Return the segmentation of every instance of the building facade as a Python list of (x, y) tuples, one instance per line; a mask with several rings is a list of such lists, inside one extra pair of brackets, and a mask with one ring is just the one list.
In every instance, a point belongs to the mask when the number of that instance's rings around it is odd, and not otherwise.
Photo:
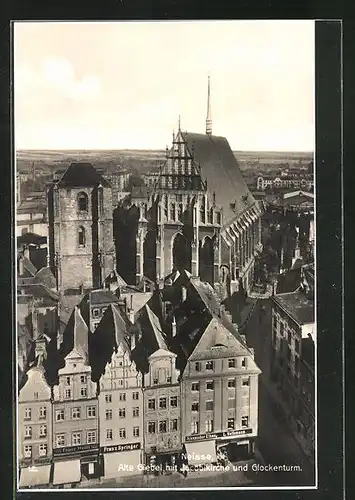
[(176, 355), (166, 349), (158, 349), (148, 357), (149, 368), (148, 372), (144, 374), (144, 387), (143, 391), (144, 401), (144, 431), (145, 435), (144, 448), (146, 464), (156, 464), (162, 467), (174, 467), (179, 459), (182, 450), (181, 439), (181, 400), (179, 378), (180, 373), (176, 368)]
[(18, 454), (20, 469), (20, 480), (19, 484), (20, 488), (25, 487), (36, 487), (49, 485), (50, 477), (52, 453), (52, 405), (51, 390), (45, 378), (44, 371), (40, 358), (35, 365), (27, 371), (27, 380), (20, 391), (18, 399)]
[(282, 188), (299, 189), (305, 189), (309, 191), (313, 189), (314, 185), (314, 180), (312, 174), (302, 174), (302, 176), (282, 176), (278, 177), (264, 176), (258, 176), (256, 183), (256, 189), (259, 191), (264, 191), (268, 187), (278, 189)]
[(106, 277), (114, 268), (114, 256), (112, 214), (112, 198), (111, 187), (107, 181), (97, 173), (90, 163), (72, 163), (59, 180), (53, 182), (48, 189), (49, 261), (52, 272), (56, 276), (58, 290), (63, 294), (66, 290), (81, 289), (95, 289), (101, 287)]
[(75, 484), (83, 480), (95, 477), (99, 472), (99, 429), (98, 420), (99, 414), (96, 384), (91, 381), (91, 369), (87, 364), (85, 355), (79, 348), (75, 348), (65, 357), (65, 366), (59, 370), (59, 384), (54, 387), (53, 414), (53, 452), (54, 468), (53, 485)]
[(117, 351), (112, 356), (111, 362), (106, 367), (105, 374), (100, 378), (99, 408), (100, 434), (100, 452), (103, 462), (103, 474), (105, 478), (127, 476), (141, 473), (140, 466), (143, 462), (143, 443), (144, 437), (143, 410), (142, 374), (137, 371), (135, 364), (131, 359), (129, 346), (123, 340), (119, 345)]
[(189, 357), (185, 368), (182, 374), (182, 437), (190, 462), (194, 463), (193, 457), (203, 454), (210, 455), (210, 462), (216, 461), (216, 450), (227, 447), (229, 455), (241, 459), (251, 456), (254, 451), (255, 440), (258, 434), (258, 379), (260, 370), (255, 363), (253, 353), (241, 339), (237, 339), (217, 318), (212, 318), (203, 333), (195, 348)]
[(315, 391), (314, 376), (316, 335), (314, 313), (314, 301), (312, 292), (302, 290), (289, 293), (278, 294), (273, 297), (272, 314), (272, 344), (273, 348), (271, 360), (271, 376), (289, 419), (291, 429), (307, 455), (314, 459), (315, 421)]

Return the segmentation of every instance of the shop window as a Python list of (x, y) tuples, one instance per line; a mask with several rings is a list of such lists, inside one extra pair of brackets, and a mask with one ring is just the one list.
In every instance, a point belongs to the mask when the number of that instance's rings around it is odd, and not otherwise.
[(82, 192), (78, 194), (78, 210), (81, 212), (87, 212), (88, 210), (88, 197), (86, 193)]
[(88, 465), (88, 471), (89, 475), (95, 474), (94, 473), (94, 463), (92, 462), (91, 461)]

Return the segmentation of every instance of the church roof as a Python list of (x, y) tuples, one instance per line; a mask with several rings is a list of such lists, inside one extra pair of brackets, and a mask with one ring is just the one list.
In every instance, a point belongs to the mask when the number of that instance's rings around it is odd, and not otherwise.
[(60, 179), (57, 184), (60, 187), (92, 187), (96, 186), (100, 184), (104, 187), (109, 187), (110, 185), (106, 179), (95, 169), (91, 163), (79, 162), (81, 163), (72, 163), (65, 171)]
[(201, 166), (201, 177), (203, 181), (207, 180), (207, 188), (210, 193), (215, 193), (216, 205), (223, 207), (224, 224), (227, 224), (253, 205), (255, 201), (244, 180), (233, 152), (226, 138), (219, 136), (182, 132), (182, 137), (194, 159)]
[(34, 277), (34, 283), (42, 284), (45, 286), (50, 289), (55, 289), (56, 287), (56, 280), (50, 268), (48, 267), (43, 267), (38, 271)]

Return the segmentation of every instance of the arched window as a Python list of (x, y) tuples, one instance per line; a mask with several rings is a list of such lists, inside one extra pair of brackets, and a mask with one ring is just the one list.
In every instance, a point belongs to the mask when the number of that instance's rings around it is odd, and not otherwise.
[(80, 226), (78, 232), (78, 243), (79, 247), (85, 247), (85, 231), (84, 227)]
[(86, 193), (82, 192), (78, 194), (78, 210), (82, 212), (87, 212), (88, 210), (88, 197)]

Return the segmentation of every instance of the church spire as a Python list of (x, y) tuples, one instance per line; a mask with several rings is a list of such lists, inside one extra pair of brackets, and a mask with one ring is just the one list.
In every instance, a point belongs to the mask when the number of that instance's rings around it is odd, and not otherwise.
[(212, 133), (212, 123), (211, 112), (210, 93), (210, 76), (208, 76), (208, 89), (207, 108), (206, 128), (206, 133), (207, 135), (211, 135)]

